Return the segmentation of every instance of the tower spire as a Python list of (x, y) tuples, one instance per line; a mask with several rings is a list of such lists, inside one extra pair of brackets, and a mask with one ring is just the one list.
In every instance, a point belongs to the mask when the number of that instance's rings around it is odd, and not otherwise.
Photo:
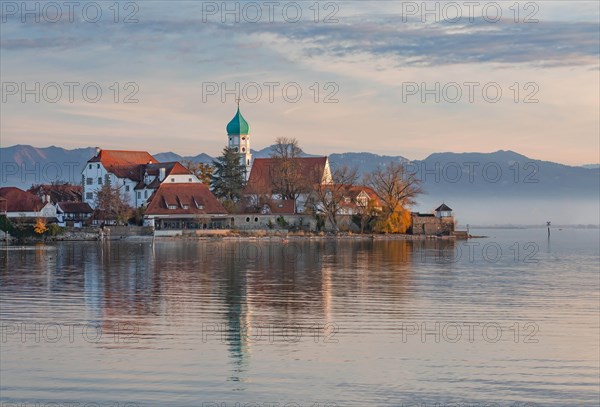
[(239, 105), (241, 100), (240, 96), (236, 97), (237, 111), (233, 119), (228, 124), (226, 128), (229, 141), (228, 146), (240, 155), (240, 162), (246, 169), (246, 180), (248, 177), (251, 169), (252, 161), (252, 156), (250, 146), (250, 128), (247, 122), (241, 114)]

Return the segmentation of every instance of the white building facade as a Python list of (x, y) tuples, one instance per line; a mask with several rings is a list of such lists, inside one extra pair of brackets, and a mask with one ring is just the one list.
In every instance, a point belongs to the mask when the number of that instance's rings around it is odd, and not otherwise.
[(82, 200), (95, 209), (97, 194), (103, 187), (108, 184), (118, 189), (124, 201), (134, 208), (145, 206), (152, 193), (164, 182), (181, 183), (196, 183), (201, 181), (178, 162), (160, 163), (148, 153), (143, 151), (97, 150), (96, 155), (87, 162), (82, 172)]

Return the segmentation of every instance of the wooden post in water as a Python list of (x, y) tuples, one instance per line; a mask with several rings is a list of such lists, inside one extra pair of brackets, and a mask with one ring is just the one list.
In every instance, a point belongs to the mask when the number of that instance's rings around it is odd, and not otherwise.
[(545, 223), (547, 224), (548, 238), (550, 237), (550, 227), (551, 223), (552, 222), (548, 221)]

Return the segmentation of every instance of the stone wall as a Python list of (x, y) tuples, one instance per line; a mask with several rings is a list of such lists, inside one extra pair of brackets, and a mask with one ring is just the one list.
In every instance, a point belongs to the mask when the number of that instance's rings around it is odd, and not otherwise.
[(435, 216), (420, 216), (412, 215), (412, 234), (417, 235), (450, 235), (454, 230), (454, 226), (455, 224), (453, 216), (439, 218)]
[[(240, 214), (238, 215), (231, 215), (233, 222), (232, 228), (239, 230), (255, 230), (260, 229), (265, 230), (274, 229), (272, 230), (283, 229), (298, 228), (302, 230), (316, 230), (316, 220), (313, 216), (307, 215), (274, 215), (252, 214)], [(282, 227), (278, 222), (278, 218), (281, 217), (284, 219), (287, 226)]]

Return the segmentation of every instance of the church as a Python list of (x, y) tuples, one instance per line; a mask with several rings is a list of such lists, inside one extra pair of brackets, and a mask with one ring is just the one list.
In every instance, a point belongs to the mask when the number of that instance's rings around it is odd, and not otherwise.
[[(244, 189), (244, 194), (253, 208), (265, 214), (275, 213), (282, 208), (293, 208), (292, 214), (306, 213), (306, 203), (311, 192), (309, 188), (301, 193), (295, 201), (291, 203), (286, 201), (281, 195), (273, 192), (276, 181), (277, 163), (277, 158), (252, 158), (250, 143), (250, 126), (241, 113), (238, 100), (237, 112), (231, 121), (227, 124), (226, 128), (228, 139), (228, 147), (239, 153), (240, 157), (240, 163), (244, 166), (246, 185)], [(311, 188), (316, 184), (333, 182), (328, 157), (324, 156), (314, 157), (295, 157), (296, 166), (304, 185)], [(244, 212), (253, 211), (249, 207)]]

